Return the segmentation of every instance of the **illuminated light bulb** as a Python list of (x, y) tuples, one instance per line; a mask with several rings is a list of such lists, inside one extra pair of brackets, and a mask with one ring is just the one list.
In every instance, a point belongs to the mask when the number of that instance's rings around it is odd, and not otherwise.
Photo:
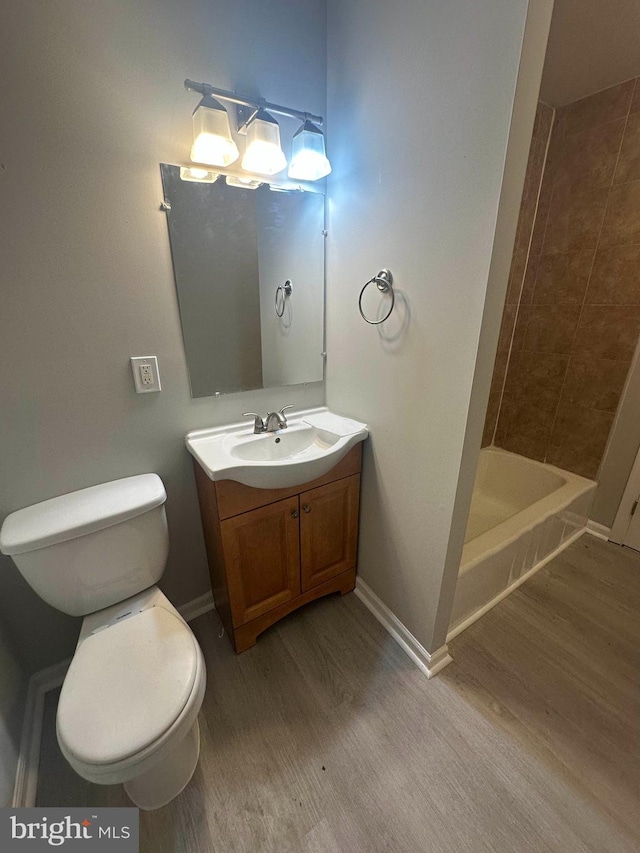
[(239, 150), (231, 135), (229, 119), (227, 111), (219, 102), (209, 95), (205, 95), (193, 114), (193, 122), (194, 140), (191, 150), (191, 159), (194, 162), (226, 167), (239, 158)]
[(264, 110), (260, 109), (248, 125), (246, 134), (247, 140), (247, 146), (242, 162), (242, 168), (247, 171), (259, 174), (271, 175), (285, 169), (287, 161), (281, 147), (280, 140), (279, 126), (275, 119)]
[(325, 149), (324, 135), (311, 121), (306, 120), (292, 138), (292, 158), (288, 173), (289, 178), (299, 180), (314, 181), (324, 177), (331, 172), (331, 164), (326, 156)]

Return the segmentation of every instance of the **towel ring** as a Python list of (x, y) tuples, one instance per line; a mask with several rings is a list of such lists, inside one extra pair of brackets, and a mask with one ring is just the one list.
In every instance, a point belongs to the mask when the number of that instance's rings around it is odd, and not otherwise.
[[(292, 284), (290, 280), (286, 280), (284, 285), (278, 285), (275, 294), (275, 310), (278, 317), (281, 318), (284, 314), (286, 297), (291, 295), (292, 291)], [(280, 291), (282, 294), (282, 310), (278, 311), (278, 295)]]
[[(395, 296), (393, 288), (393, 277), (390, 269), (381, 269), (378, 274), (365, 283), (360, 293), (358, 304), (360, 315), (368, 324), (377, 325), (386, 321), (390, 316), (393, 311), (395, 302)], [(362, 308), (362, 298), (367, 287), (374, 282), (381, 293), (390, 293), (391, 297), (391, 305), (386, 315), (381, 320), (372, 320), (366, 317)]]

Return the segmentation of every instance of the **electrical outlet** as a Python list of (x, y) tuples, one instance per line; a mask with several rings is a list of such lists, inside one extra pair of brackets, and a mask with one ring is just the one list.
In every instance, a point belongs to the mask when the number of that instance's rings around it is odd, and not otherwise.
[(131, 357), (131, 363), (136, 392), (141, 393), (156, 392), (161, 390), (161, 386), (158, 368), (157, 359), (154, 355), (149, 357)]
[(151, 364), (141, 363), (139, 367), (141, 382), (144, 386), (150, 386), (154, 384), (153, 368)]

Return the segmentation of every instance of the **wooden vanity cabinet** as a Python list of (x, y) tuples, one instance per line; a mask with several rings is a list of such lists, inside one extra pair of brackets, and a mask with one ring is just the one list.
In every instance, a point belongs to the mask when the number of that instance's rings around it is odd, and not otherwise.
[(354, 588), (357, 550), (361, 444), (357, 444), (327, 475), (302, 486), (272, 490), (254, 489), (230, 480), (212, 482), (194, 459), (194, 465), (209, 565), (216, 608), (237, 653), (254, 645), (259, 634), (284, 616), (310, 601), (333, 592), (344, 594)]

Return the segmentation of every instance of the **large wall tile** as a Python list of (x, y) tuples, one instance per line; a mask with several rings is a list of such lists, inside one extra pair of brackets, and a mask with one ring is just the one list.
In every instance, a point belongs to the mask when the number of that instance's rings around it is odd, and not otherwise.
[(518, 384), (519, 364), (523, 354), (521, 350), (515, 351), (512, 350), (509, 356), (504, 386), (504, 393), (512, 395), (518, 390)]
[(544, 462), (548, 445), (548, 438), (534, 438), (515, 432), (510, 429), (505, 435), (501, 435), (499, 426), (496, 435), (496, 446), (533, 460)]
[(495, 446), (504, 447), (503, 443), (509, 431), (509, 424), (512, 401), (512, 395), (505, 388), (502, 397), (498, 415), (498, 420), (495, 429), (495, 433), (493, 438), (493, 442)]
[(633, 114), (640, 111), (640, 78), (636, 78), (635, 83), (635, 88), (630, 110), (630, 113)]
[(547, 405), (544, 401), (541, 405), (520, 395), (516, 395), (509, 400), (508, 407), (509, 426), (507, 434), (501, 442), (501, 446), (508, 450), (540, 460), (544, 460), (545, 452), (550, 440), (554, 421), (555, 405)]
[(516, 241), (510, 272), (509, 281), (507, 290), (506, 303), (517, 305), (519, 301), (527, 264), (528, 244)]
[(541, 257), (529, 255), (520, 297), (520, 304), (528, 306), (532, 303), (539, 263)]
[(572, 355), (630, 362), (636, 347), (640, 330), (640, 306), (618, 306), (584, 305), (575, 338)]
[(495, 429), (497, 422), (501, 398), (501, 392), (496, 393), (492, 392), (489, 397), (486, 417), (484, 426), (481, 446), (486, 447), (492, 443)]
[(629, 364), (625, 362), (601, 359), (572, 357), (569, 362), (561, 398), (561, 404), (572, 405), (582, 408), (588, 408), (615, 413), (626, 380)]
[(635, 80), (630, 80), (587, 97), (559, 109), (558, 117), (563, 126), (565, 134), (577, 133), (587, 128), (609, 122), (627, 116), (635, 87)]
[(630, 245), (628, 246), (617, 246), (609, 249), (599, 248), (594, 261), (585, 300), (586, 304), (612, 304), (629, 305), (640, 304), (640, 245)]
[(640, 180), (635, 182), (612, 186), (600, 240), (600, 247), (605, 248), (620, 245), (640, 244)]
[(560, 304), (581, 305), (584, 300), (593, 259), (593, 249), (583, 251), (554, 254), (543, 254), (539, 259), (533, 297), (533, 304)]
[(501, 394), (504, 383), (509, 354), (508, 351), (502, 351), (497, 353), (494, 368), (490, 392), (491, 394), (496, 393)]
[(602, 454), (592, 455), (585, 453), (584, 449), (577, 449), (569, 445), (556, 445), (552, 444), (547, 448), (545, 461), (550, 464), (567, 471), (574, 473), (595, 481), (599, 468)]
[(546, 396), (552, 397), (557, 404), (560, 391), (564, 382), (569, 361), (569, 356), (536, 352), (530, 352), (525, 350), (520, 353), (517, 363), (514, 367), (514, 377), (521, 394), (537, 401)]
[(531, 309), (523, 346), (524, 350), (542, 353), (570, 354), (578, 325), (580, 314), (580, 306), (566, 305), (538, 305), (534, 304)]
[(578, 407), (561, 403), (558, 408), (550, 442), (550, 446), (571, 448), (576, 452), (586, 457), (601, 458), (604, 451), (614, 416), (612, 413)]
[(629, 116), (624, 135), (620, 152), (618, 163), (615, 171), (614, 182), (616, 184), (640, 180), (640, 112)]
[(518, 308), (512, 344), (512, 353), (522, 350), (530, 316), (530, 306), (522, 304)]
[(625, 128), (626, 117), (608, 123), (591, 127), (570, 136), (565, 136), (555, 176), (555, 187), (569, 187), (577, 185), (584, 187), (609, 187), (612, 183)]
[(581, 251), (594, 249), (603, 220), (609, 191), (606, 187), (594, 189), (590, 187), (574, 186), (567, 189), (554, 189), (549, 212), (543, 246), (543, 253), (560, 253), (570, 251)]
[(546, 167), (539, 196), (535, 222), (532, 235), (530, 249), (530, 256), (538, 256), (542, 251), (543, 245), (553, 192), (553, 182), (551, 178), (547, 176), (547, 167)]
[(503, 316), (499, 335), (498, 348), (498, 353), (510, 350), (517, 310), (517, 305), (511, 304), (506, 304), (503, 312)]

